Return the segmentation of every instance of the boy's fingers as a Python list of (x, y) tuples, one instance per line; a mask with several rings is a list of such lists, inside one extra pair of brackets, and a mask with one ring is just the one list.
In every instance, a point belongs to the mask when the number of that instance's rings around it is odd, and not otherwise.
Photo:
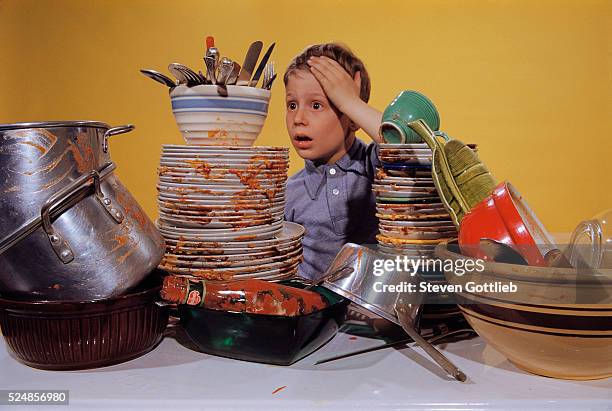
[(316, 76), (314, 77), (326, 79), (326, 75), (325, 74), (319, 67), (315, 65), (311, 65), (310, 68), (311, 72)]
[(314, 57), (308, 62), (313, 62), (310, 64), (317, 66), (321, 71), (326, 73), (329, 77), (333, 77), (337, 79), (341, 78), (343, 74), (348, 74), (336, 61), (324, 56), (322, 57)]
[(354, 78), (354, 82), (356, 86), (356, 89), (359, 90), (361, 89), (361, 72), (359, 71), (358, 70), (355, 74)]
[(325, 86), (329, 83), (329, 80), (321, 70), (314, 66), (310, 66), (311, 71), (317, 80), (323, 87), (325, 90)]
[(333, 60), (326, 57), (322, 59), (321, 64), (329, 70), (330, 74), (335, 78), (339, 80), (345, 77), (351, 78), (350, 76), (346, 71), (339, 63)]
[(326, 67), (318, 63), (314, 62), (310, 66), (313, 71), (315, 71), (327, 79), (331, 79), (335, 77)]

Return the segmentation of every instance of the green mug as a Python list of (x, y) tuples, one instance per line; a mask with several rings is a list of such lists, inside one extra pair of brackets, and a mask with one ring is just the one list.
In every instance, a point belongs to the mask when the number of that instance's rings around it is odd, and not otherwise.
[(423, 141), (420, 136), (407, 125), (407, 124), (422, 118), (432, 131), (438, 131), (440, 124), (440, 120), (438, 112), (433, 103), (424, 95), (415, 91), (407, 90), (401, 92), (389, 105), (383, 113), (381, 125), (379, 129), (379, 133), (386, 143), (393, 144), (419, 143)]

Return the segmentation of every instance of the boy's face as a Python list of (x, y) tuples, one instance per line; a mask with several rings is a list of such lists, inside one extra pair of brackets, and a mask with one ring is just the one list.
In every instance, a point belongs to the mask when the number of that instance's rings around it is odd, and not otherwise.
[(322, 161), (326, 163), (332, 163), (336, 161), (346, 152), (345, 141), (350, 135), (349, 129), (350, 121), (348, 117), (339, 112), (329, 101), (320, 84), (312, 74), (305, 70), (297, 70), (289, 76), (286, 88), (286, 121), (287, 129), (294, 147), (300, 156), (305, 159)]

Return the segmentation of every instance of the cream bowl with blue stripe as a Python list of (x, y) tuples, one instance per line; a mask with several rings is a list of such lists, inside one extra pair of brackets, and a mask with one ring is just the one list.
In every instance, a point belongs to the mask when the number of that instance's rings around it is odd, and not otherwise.
[(221, 146), (252, 146), (261, 131), (267, 116), (271, 91), (259, 88), (227, 85), (227, 96), (221, 95), (219, 87), (215, 85), (200, 85), (192, 87), (181, 85), (174, 88), (170, 94), (173, 113), (180, 131), (188, 145)]

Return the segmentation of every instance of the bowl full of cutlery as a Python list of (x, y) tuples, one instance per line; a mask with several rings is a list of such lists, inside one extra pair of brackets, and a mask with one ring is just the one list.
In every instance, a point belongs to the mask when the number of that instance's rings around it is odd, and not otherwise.
[(207, 47), (204, 59), (204, 70), (194, 70), (182, 64), (172, 62), (167, 68), (174, 78), (165, 75), (154, 70), (146, 69), (140, 70), (142, 74), (168, 87), (173, 114), (186, 143), (190, 145), (219, 146), (252, 146), (263, 126), (267, 116), (272, 84), (276, 77), (274, 65), (269, 59), (275, 44), (270, 45), (263, 57), (259, 58), (264, 44), (260, 41), (253, 42), (248, 49), (242, 65), (227, 57), (221, 57), (212, 37), (207, 37)]
[(231, 85), (226, 86), (227, 96), (218, 95), (218, 85), (199, 85), (192, 87), (181, 85), (173, 89), (170, 94), (173, 114), (180, 130), (187, 144), (192, 145), (239, 146), (252, 146), (263, 126), (267, 115), (271, 92), (265, 89)]

